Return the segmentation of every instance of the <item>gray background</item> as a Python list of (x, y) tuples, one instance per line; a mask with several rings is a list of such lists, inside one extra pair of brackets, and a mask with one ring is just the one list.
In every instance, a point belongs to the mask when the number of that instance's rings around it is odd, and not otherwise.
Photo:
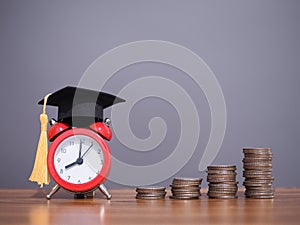
[[(300, 107), (299, 102), (300, 66), (300, 10), (300, 1), (293, 0), (210, 1), (80, 1), (0, 0), (0, 76), (1, 127), (0, 188), (33, 188), (37, 186), (27, 181), (32, 168), (40, 128), (38, 117), (42, 109), (36, 103), (46, 94), (68, 85), (77, 85), (87, 67), (98, 57), (107, 51), (122, 44), (134, 41), (152, 39), (174, 42), (189, 48), (205, 60), (216, 76), (222, 88), (226, 101), (228, 120), (225, 138), (221, 149), (213, 164), (236, 164), (238, 168), (240, 185), (242, 181), (242, 148), (246, 146), (272, 147), (275, 155), (273, 163), (276, 187), (300, 187), (298, 171), (300, 152), (299, 124)], [(157, 75), (171, 79), (181, 85), (190, 95), (198, 109), (201, 123), (201, 138), (192, 159), (175, 175), (182, 176), (205, 176), (204, 172), (198, 172), (198, 165), (209, 136), (210, 124), (210, 112), (205, 98), (202, 92), (192, 80), (182, 72), (170, 66), (156, 63), (140, 63), (123, 69), (113, 76), (104, 88), (107, 92), (116, 93), (127, 83), (139, 77)], [(138, 103), (132, 110), (130, 121), (132, 130), (141, 138), (148, 136), (147, 124), (152, 117), (157, 116), (164, 118), (168, 126), (167, 138), (159, 148), (148, 153), (133, 152), (114, 139), (109, 144), (113, 155), (121, 160), (137, 165), (147, 165), (161, 160), (170, 154), (179, 136), (178, 116), (173, 106), (159, 98), (150, 98)], [(109, 188), (119, 188), (123, 186), (108, 181)], [(50, 117), (56, 117), (56, 109), (49, 108)], [(162, 184), (167, 186), (173, 178), (168, 178)], [(108, 117), (111, 110), (106, 111)]]

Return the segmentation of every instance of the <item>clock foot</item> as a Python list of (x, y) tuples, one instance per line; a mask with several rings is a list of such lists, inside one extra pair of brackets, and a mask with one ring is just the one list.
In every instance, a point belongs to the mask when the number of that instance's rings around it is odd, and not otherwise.
[(98, 185), (100, 186), (98, 187), (101, 192), (105, 195), (108, 200), (111, 199), (112, 196), (108, 191), (104, 184), (100, 184), (102, 185)]
[(60, 188), (61, 187), (57, 184), (53, 186), (49, 194), (46, 196), (48, 200), (50, 200), (53, 194), (54, 195)]

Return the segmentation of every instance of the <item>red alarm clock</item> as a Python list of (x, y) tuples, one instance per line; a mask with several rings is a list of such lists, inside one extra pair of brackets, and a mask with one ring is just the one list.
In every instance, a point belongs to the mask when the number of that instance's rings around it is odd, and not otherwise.
[[(48, 139), (52, 142), (48, 152), (47, 161), (49, 173), (56, 184), (47, 196), (48, 200), (61, 187), (78, 195), (82, 195), (93, 192), (97, 187), (105, 195), (107, 199), (111, 199), (111, 195), (103, 183), (108, 175), (111, 163), (111, 156), (109, 147), (106, 142), (112, 139), (112, 133), (109, 127), (110, 123), (109, 119), (103, 119), (103, 109), (117, 103), (125, 101), (123, 99), (106, 93), (85, 89), (73, 87), (66, 87), (50, 95), (46, 105), (58, 106), (59, 110), (57, 120), (51, 119), (50, 122), (51, 127), (48, 132)], [(44, 104), (42, 99), (38, 104)]]

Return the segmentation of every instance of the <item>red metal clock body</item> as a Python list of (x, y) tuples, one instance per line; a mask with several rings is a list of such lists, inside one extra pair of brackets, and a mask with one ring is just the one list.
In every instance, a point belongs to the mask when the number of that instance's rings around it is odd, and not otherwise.
[[(111, 163), (111, 157), (109, 147), (101, 136), (93, 130), (88, 128), (71, 128), (59, 133), (50, 146), (47, 159), (49, 172), (53, 179), (59, 186), (69, 191), (77, 193), (84, 193), (89, 192), (99, 187), (99, 185), (105, 181), (109, 171)], [(52, 136), (56, 136), (54, 133)]]
[(48, 153), (47, 160), (48, 169), (51, 176), (56, 183), (47, 196), (48, 199), (62, 187), (67, 190), (75, 193), (75, 197), (81, 196), (90, 197), (90, 193), (94, 194), (94, 191), (97, 187), (109, 200), (111, 196), (103, 183), (107, 176), (110, 168), (111, 160), (110, 150), (106, 142), (112, 139), (112, 133), (109, 127), (111, 119), (102, 117), (104, 109), (125, 101), (125, 100), (117, 96), (97, 90), (88, 89), (79, 87), (67, 86), (45, 96), (45, 97), (37, 103), (43, 105), (43, 113), (46, 113), (46, 106), (53, 106), (58, 108), (57, 119), (52, 118), (49, 122), (51, 126), (48, 133), (48, 138), (51, 143)]

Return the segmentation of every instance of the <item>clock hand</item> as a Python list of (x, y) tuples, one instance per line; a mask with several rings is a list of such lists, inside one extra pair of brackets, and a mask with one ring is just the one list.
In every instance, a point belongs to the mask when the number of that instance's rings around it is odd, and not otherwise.
[(83, 160), (81, 156), (82, 144), (81, 139), (80, 141), (79, 152), (79, 156), (76, 161), (65, 166), (65, 169), (67, 169), (77, 164), (80, 165), (83, 163)]
[(65, 165), (65, 169), (67, 169), (77, 164), (80, 165), (83, 163), (83, 159), (82, 158), (78, 158), (75, 162), (71, 163), (66, 166)]
[(93, 145), (93, 143), (91, 144), (89, 148), (85, 151), (83, 155), (81, 157), (81, 141), (80, 143), (79, 158), (78, 157), (76, 161), (65, 166), (65, 169), (67, 169), (77, 164), (80, 165), (83, 163), (83, 158), (90, 150)]
[(79, 157), (77, 158), (82, 158), (81, 155), (82, 147), (82, 143), (80, 139), (80, 142), (79, 153)]
[(77, 164), (78, 164), (77, 161), (76, 159), (76, 161), (72, 163), (67, 165), (66, 167), (65, 165), (65, 169), (67, 169)]
[(83, 158), (90, 150), (93, 145), (93, 143), (92, 143), (89, 148), (85, 151), (81, 158), (82, 160)]

